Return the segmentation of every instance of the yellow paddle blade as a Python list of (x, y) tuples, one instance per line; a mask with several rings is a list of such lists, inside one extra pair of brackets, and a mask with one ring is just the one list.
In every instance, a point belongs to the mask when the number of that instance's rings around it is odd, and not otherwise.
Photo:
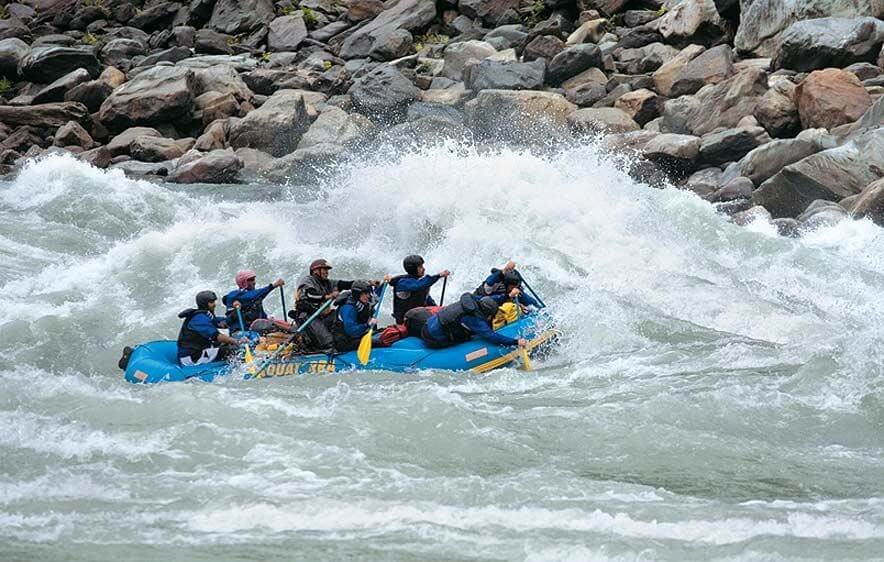
[(362, 365), (366, 365), (371, 355), (372, 347), (373, 328), (370, 328), (368, 332), (363, 336), (357, 350), (357, 357)]
[(244, 354), (244, 358), (245, 362), (250, 364), (253, 363), (254, 359), (250, 349), (250, 347), (247, 343), (246, 345)]
[(524, 370), (528, 371), (532, 371), (533, 369), (530, 358), (528, 354), (528, 350), (526, 348), (522, 347), (520, 350)]

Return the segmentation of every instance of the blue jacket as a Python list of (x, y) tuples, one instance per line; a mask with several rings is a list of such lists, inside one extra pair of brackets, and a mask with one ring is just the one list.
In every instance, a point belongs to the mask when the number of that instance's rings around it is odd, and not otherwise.
[(358, 338), (362, 336), (369, 330), (369, 326), (367, 322), (360, 322), (358, 318), (358, 310), (354, 304), (348, 302), (340, 307), (338, 313), (343, 325), (344, 332), (352, 338)]
[[(499, 305), (510, 300), (503, 285), (504, 275), (502, 270), (493, 269), (490, 275), (485, 279), (483, 287), (487, 290), (491, 289), (494, 292), (484, 295), (493, 297)], [(519, 302), (523, 305), (541, 308), (540, 303), (520, 286), (521, 293), (519, 297)], [(505, 298), (499, 300), (500, 295)]]
[[(474, 335), (486, 340), (493, 344), (507, 346), (515, 346), (519, 344), (516, 339), (508, 337), (493, 331), (490, 325), (483, 319), (474, 315), (468, 314), (461, 317), (460, 322), (465, 327)], [(429, 334), (433, 339), (442, 342), (448, 339), (437, 316), (433, 315), (427, 322), (426, 327)]]
[(219, 333), (218, 328), (225, 327), (225, 319), (216, 317), (207, 310), (200, 310), (188, 309), (178, 315), (184, 320), (178, 339), (178, 357), (190, 356), (196, 358), (205, 349), (216, 345)]
[(240, 330), (239, 318), (233, 305), (234, 301), (239, 301), (241, 305), (241, 310), (246, 331), (254, 320), (267, 318), (267, 315), (263, 308), (262, 301), (275, 289), (271, 283), (270, 285), (252, 290), (242, 289), (233, 290), (223, 297), (222, 301), (227, 307), (225, 315), (227, 319), (227, 323), (233, 332)]

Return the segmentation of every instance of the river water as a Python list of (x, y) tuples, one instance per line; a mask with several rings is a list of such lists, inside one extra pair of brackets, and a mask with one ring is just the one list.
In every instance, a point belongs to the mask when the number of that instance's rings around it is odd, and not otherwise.
[[(884, 342), (884, 231), (866, 221), (842, 223), (795, 240), (777, 237), (768, 226), (736, 227), (690, 193), (639, 186), (588, 144), (551, 153), (483, 152), (452, 146), (348, 165), (317, 187), (251, 185), (170, 187), (135, 181), (57, 155), (29, 167), (0, 187), (0, 560), (25, 560), (865, 560), (884, 559), (884, 376), (879, 356)], [(342, 278), (395, 274), (408, 253), (423, 253), (431, 270), (452, 269), (447, 299), (478, 284), (489, 268), (514, 258), (551, 309), (564, 336), (559, 347), (530, 373), (508, 368), (487, 374), (424, 372), (401, 375), (379, 372), (140, 386), (125, 383), (115, 363), (124, 344), (177, 335), (178, 314), (202, 288), (226, 293), (238, 268), (252, 266), (267, 283), (278, 275), (293, 281), (315, 257), (329, 258)], [(267, 307), (278, 315), (281, 306), (274, 294)]]

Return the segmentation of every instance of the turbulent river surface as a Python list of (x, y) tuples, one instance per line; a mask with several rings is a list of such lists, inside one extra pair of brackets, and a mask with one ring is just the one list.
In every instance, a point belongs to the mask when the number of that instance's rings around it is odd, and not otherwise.
[[(2, 560), (757, 560), (884, 560), (884, 298), (884, 232), (867, 221), (842, 223), (795, 240), (777, 237), (767, 226), (734, 227), (692, 194), (637, 185), (588, 145), (541, 156), (520, 152), (478, 153), (463, 147), (444, 147), (350, 165), (317, 186), (164, 186), (129, 180), (58, 155), (31, 165), (0, 188), (0, 555)], [(395, 274), (408, 253), (423, 253), (431, 270), (452, 269), (447, 300), (477, 285), (490, 268), (512, 257), (547, 302), (563, 334), (560, 346), (529, 373), (509, 368), (487, 374), (423, 372), (400, 375), (378, 372), (139, 386), (127, 384), (116, 366), (121, 347), (130, 343), (177, 336), (178, 314), (199, 290), (230, 291), (235, 270), (249, 265), (267, 282), (280, 275), (293, 283), (313, 258), (327, 257), (342, 278)], [(267, 308), (279, 315), (279, 299), (273, 294)]]

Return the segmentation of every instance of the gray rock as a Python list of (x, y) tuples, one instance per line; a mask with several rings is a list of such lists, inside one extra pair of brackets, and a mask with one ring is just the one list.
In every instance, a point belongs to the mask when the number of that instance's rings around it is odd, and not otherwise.
[(773, 225), (777, 228), (778, 234), (785, 237), (796, 238), (800, 236), (800, 225), (795, 219), (789, 218), (776, 218), (771, 221)]
[(136, 160), (144, 162), (162, 162), (175, 159), (181, 157), (185, 152), (174, 139), (152, 136), (140, 136), (134, 138), (130, 145), (130, 154)]
[(661, 165), (666, 169), (681, 172), (691, 172), (696, 168), (701, 141), (698, 137), (690, 135), (670, 134), (660, 134), (642, 148), (642, 153), (650, 160)]
[(196, 110), (193, 117), (200, 120), (206, 126), (215, 121), (238, 115), (240, 111), (240, 106), (235, 97), (229, 93), (221, 93), (213, 91), (209, 91), (196, 97), (194, 103)]
[(268, 45), (268, 49), (274, 52), (297, 51), (301, 43), (307, 38), (308, 32), (302, 16), (302, 13), (299, 11), (294, 14), (289, 16), (282, 16), (275, 19), (269, 24)]
[(419, 98), (421, 92), (394, 67), (389, 65), (380, 65), (355, 80), (348, 92), (355, 109), (375, 122), (382, 123), (397, 123), (403, 120), (408, 109), (408, 105)]
[(334, 107), (322, 112), (301, 139), (298, 145), (298, 150), (321, 144), (334, 144), (344, 146), (360, 140), (374, 128), (373, 122), (358, 113), (349, 114), (341, 109)]
[(751, 198), (752, 193), (755, 187), (752, 181), (744, 177), (739, 177), (729, 181), (726, 185), (707, 196), (707, 200), (713, 203), (725, 202)]
[(762, 127), (739, 127), (705, 135), (702, 139), (700, 150), (700, 159), (703, 164), (714, 166), (718, 166), (725, 163), (739, 160), (761, 144), (770, 140)]
[(840, 204), (826, 200), (815, 200), (796, 218), (800, 226), (801, 230), (805, 231), (830, 226), (848, 218), (848, 213)]
[(769, 212), (762, 206), (756, 205), (745, 211), (734, 213), (731, 217), (732, 222), (741, 226), (745, 226), (755, 222), (771, 223), (772, 218)]
[(178, 183), (202, 183), (215, 184), (236, 182), (239, 171), (243, 167), (243, 163), (233, 150), (214, 150), (206, 154), (192, 152), (182, 157), (177, 165), (169, 174), (168, 181)]
[(177, 46), (176, 47), (168, 48), (145, 57), (138, 62), (137, 66), (142, 67), (150, 67), (162, 62), (167, 62), (176, 63), (190, 57), (192, 53), (190, 47)]
[(525, 48), (523, 52), (523, 61), (528, 62), (539, 59), (551, 60), (565, 49), (565, 43), (557, 37), (550, 35), (540, 35), (531, 40)]
[(84, 82), (74, 87), (64, 93), (64, 101), (78, 102), (84, 104), (92, 114), (97, 112), (104, 101), (113, 91), (113, 87), (104, 80), (100, 79)]
[(575, 111), (567, 117), (569, 124), (577, 131), (587, 133), (620, 133), (639, 130), (640, 126), (625, 111), (615, 108), (583, 108)]
[(632, 29), (625, 33), (621, 39), (616, 44), (615, 49), (634, 49), (639, 48), (656, 43), (663, 43), (664, 37), (656, 30), (649, 26), (644, 26)]
[(32, 103), (37, 104), (47, 103), (61, 101), (65, 100), (65, 94), (71, 89), (89, 80), (90, 76), (87, 70), (81, 68), (73, 71), (61, 77), (38, 92), (34, 97)]
[(135, 78), (119, 87), (102, 103), (98, 117), (100, 122), (110, 130), (120, 130), (140, 124), (164, 123), (173, 122), (179, 119), (189, 121), (192, 113), (195, 84), (194, 74), (192, 70), (180, 67), (155, 67), (140, 74)]
[(74, 70), (81, 68), (87, 70), (92, 78), (98, 76), (100, 68), (99, 62), (91, 49), (47, 46), (32, 48), (28, 54), (20, 60), (19, 73), (25, 80), (40, 83), (50, 83)]
[(238, 102), (251, 102), (254, 96), (252, 91), (240, 76), (234, 67), (226, 64), (219, 64), (202, 68), (194, 68), (194, 83), (196, 88), (195, 95), (199, 95), (208, 92), (217, 92), (223, 94), (230, 94), (235, 97)]
[(394, 126), (380, 133), (377, 140), (382, 144), (389, 146), (395, 146), (418, 147), (437, 144), (451, 140), (460, 141), (467, 137), (467, 130), (463, 123), (437, 116), (428, 116)]
[(14, 78), (18, 73), (19, 66), (23, 58), (28, 54), (29, 50), (28, 44), (18, 38), (9, 38), (0, 40), (0, 76), (4, 76), (10, 79)]
[(881, 68), (874, 64), (867, 62), (861, 62), (848, 65), (845, 70), (852, 73), (857, 76), (857, 78), (864, 81), (878, 77), (881, 73)]
[(494, 27), (511, 22), (505, 21), (508, 11), (519, 9), (519, 4), (518, 0), (459, 0), (458, 5), (459, 11), (468, 17), (481, 20), (486, 23), (489, 27)]
[(155, 177), (165, 177), (169, 171), (170, 163), (166, 162), (158, 163), (149, 163), (132, 160), (111, 164), (108, 169), (118, 169), (123, 171), (127, 177), (141, 178), (154, 176)]
[(566, 99), (571, 102), (581, 107), (590, 107), (606, 97), (607, 91), (604, 84), (589, 83), (585, 83), (566, 90)]
[(552, 137), (562, 137), (568, 131), (568, 117), (577, 107), (562, 96), (554, 93), (533, 91), (495, 90), (484, 90), (465, 105), (465, 122), (479, 140), (489, 140), (522, 144), (545, 143)]
[(55, 134), (53, 142), (54, 146), (62, 147), (71, 146), (78, 146), (86, 150), (92, 149), (95, 143), (92, 138), (86, 130), (78, 123), (73, 120), (58, 128)]
[(718, 84), (733, 74), (733, 54), (731, 48), (727, 45), (721, 45), (710, 49), (697, 56), (688, 62), (677, 75), (671, 86), (669, 95), (673, 97), (695, 93), (704, 86), (708, 84)]
[(486, 60), (476, 64), (467, 66), (464, 71), (464, 80), (466, 88), (475, 91), (490, 89), (500, 89), (523, 90), (540, 89), (544, 82), (546, 64), (544, 60), (538, 60), (526, 63)]
[(12, 126), (26, 126), (40, 128), (57, 128), (71, 121), (85, 123), (90, 118), (87, 108), (81, 104), (72, 102), (58, 102), (27, 106), (0, 106), (0, 123)]
[(267, 25), (276, 17), (275, 8), (272, 0), (218, 0), (215, 4), (209, 24), (212, 28), (220, 32), (228, 34), (237, 34), (247, 32), (259, 25)]
[(655, 90), (662, 95), (669, 97), (671, 94), (671, 87), (682, 70), (690, 61), (705, 51), (704, 47), (700, 45), (689, 45), (678, 53), (675, 57), (664, 63), (653, 73), (652, 78)]
[(523, 50), (529, 39), (528, 29), (524, 26), (520, 24), (510, 24), (497, 27), (485, 35), (483, 39), (489, 43), (500, 43), (495, 47), (499, 50), (513, 48), (519, 53)]
[(766, 72), (753, 68), (749, 68), (716, 85), (708, 85), (692, 96), (683, 96), (666, 102), (662, 113), (664, 129), (675, 132), (702, 135), (721, 127), (729, 128), (735, 126), (744, 116), (753, 114), (761, 98), (767, 90)]
[(880, 17), (884, 16), (884, 7), (879, 0), (755, 0), (751, 2), (745, 0), (741, 1), (740, 24), (734, 39), (734, 44), (739, 52), (752, 53), (762, 56), (771, 56), (781, 37), (782, 32), (794, 22), (804, 20), (829, 16), (837, 16), (847, 18), (862, 16)]
[(387, 54), (384, 48), (391, 39), (401, 35), (396, 33), (400, 31), (410, 32), (422, 29), (431, 23), (436, 18), (436, 6), (434, 0), (400, 0), (400, 1), (357, 30), (344, 41), (340, 49), (340, 56), (345, 59), (350, 59), (370, 56), (379, 60), (391, 60), (383, 56)]
[(101, 60), (103, 64), (113, 66), (123, 70), (128, 70), (132, 65), (132, 60), (134, 57), (147, 54), (148, 49), (147, 45), (135, 40), (123, 38), (110, 40), (101, 50)]
[(78, 156), (79, 159), (97, 168), (103, 169), (109, 167), (111, 160), (111, 156), (109, 151), (106, 146), (101, 146), (96, 148), (82, 152)]
[(657, 29), (668, 43), (695, 43), (710, 47), (727, 41), (732, 36), (733, 32), (731, 23), (721, 18), (717, 11), (713, 0), (693, 0), (677, 4), (657, 21)]
[(333, 172), (335, 163), (342, 159), (345, 155), (345, 148), (339, 145), (325, 143), (298, 150), (284, 157), (276, 159), (261, 170), (261, 175), (267, 180), (280, 183), (306, 184), (315, 183), (321, 178), (330, 176)]
[(633, 91), (627, 92), (615, 101), (614, 107), (622, 110), (628, 114), (635, 122), (642, 126), (654, 119), (658, 117), (661, 104), (661, 100), (657, 94), (647, 89), (641, 89)]
[(159, 2), (145, 7), (145, 9), (136, 12), (132, 18), (128, 23), (133, 27), (147, 31), (154, 31), (168, 27), (172, 22), (173, 18), (180, 7), (179, 3), (173, 2)]
[(615, 68), (620, 72), (628, 74), (641, 74), (650, 73), (655, 71), (678, 54), (678, 51), (670, 46), (657, 42), (638, 48), (620, 50), (618, 56), (619, 62), (615, 63)]
[(129, 155), (131, 144), (137, 137), (148, 136), (161, 137), (161, 135), (156, 129), (145, 127), (132, 127), (115, 136), (107, 145), (108, 150), (113, 158), (123, 155)]
[(442, 75), (458, 82), (462, 79), (462, 72), (467, 62), (471, 60), (481, 61), (492, 55), (496, 54), (497, 50), (485, 41), (470, 40), (450, 44), (445, 48), (444, 55), (444, 65)]
[(451, 121), (457, 123), (463, 123), (464, 117), (462, 113), (452, 105), (440, 103), (422, 102), (416, 102), (410, 105), (406, 117), (406, 121), (412, 121), (429, 117), (434, 117)]
[(774, 69), (787, 68), (802, 72), (831, 67), (842, 67), (858, 62), (875, 61), (884, 41), (884, 22), (872, 17), (852, 18), (827, 17), (797, 21), (789, 26), (782, 34), (780, 44), (773, 57), (771, 67)]
[(876, 129), (863, 133), (844, 145), (816, 153), (784, 168), (762, 184), (753, 195), (753, 201), (768, 208), (774, 217), (795, 217), (804, 211), (811, 202), (817, 199), (837, 201), (860, 192), (866, 186), (879, 178), (877, 171), (884, 169), (884, 129)]
[(277, 157), (283, 156), (294, 151), (310, 124), (303, 93), (286, 90), (281, 90), (273, 95), (259, 108), (248, 113), (245, 118), (232, 127), (229, 133), (229, 144), (235, 148), (246, 147), (255, 148)]
[(209, 29), (201, 29), (196, 31), (194, 48), (197, 53), (220, 54), (228, 54), (230, 51), (230, 45), (233, 40), (233, 36), (225, 34)]
[(775, 81), (771, 80), (770, 89), (761, 97), (756, 108), (755, 115), (758, 121), (768, 132), (773, 137), (792, 137), (801, 130), (801, 122), (797, 107), (794, 102), (796, 85), (787, 79), (782, 79)]
[(4, 19), (0, 19), (0, 40), (4, 40), (14, 38), (22, 39), (22, 40), (31, 38), (31, 30), (24, 22), (16, 18), (11, 17)]
[(590, 68), (600, 68), (603, 64), (601, 51), (596, 44), (586, 43), (569, 47), (552, 58), (547, 69), (547, 79), (551, 85), (557, 86)]
[(802, 139), (786, 139), (782, 140), (776, 140), (758, 147), (749, 152), (740, 162), (740, 174), (751, 179), (757, 187), (785, 167), (811, 155), (819, 151), (821, 147), (810, 141)]
[(686, 179), (685, 188), (695, 193), (700, 196), (705, 196), (710, 195), (716, 191), (722, 183), (722, 170), (716, 166), (699, 170)]
[(229, 130), (229, 124), (230, 120), (225, 119), (221, 120), (217, 120), (209, 124), (205, 129), (202, 135), (197, 138), (192, 149), (202, 152), (226, 148), (227, 135)]

